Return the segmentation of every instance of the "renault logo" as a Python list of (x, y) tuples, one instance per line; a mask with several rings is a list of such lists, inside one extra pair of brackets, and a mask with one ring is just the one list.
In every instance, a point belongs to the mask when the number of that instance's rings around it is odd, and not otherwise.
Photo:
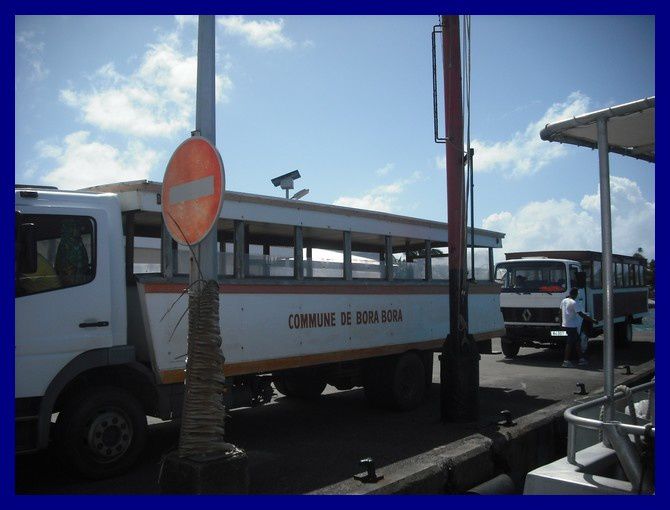
[(528, 322), (531, 318), (531, 313), (529, 309), (527, 307), (522, 313), (522, 317), (524, 321)]

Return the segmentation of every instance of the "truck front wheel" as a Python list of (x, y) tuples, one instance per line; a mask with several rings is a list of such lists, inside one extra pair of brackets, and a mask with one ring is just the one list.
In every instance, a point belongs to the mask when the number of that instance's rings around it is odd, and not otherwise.
[(130, 393), (114, 387), (95, 387), (74, 395), (60, 412), (56, 425), (56, 439), (60, 455), (67, 464), (79, 474), (87, 478), (100, 479), (114, 476), (123, 473), (135, 463), (143, 449), (146, 441), (147, 425), (145, 413), (139, 401)]
[(517, 356), (520, 349), (520, 342), (514, 338), (503, 336), (501, 339), (501, 346), (503, 354), (507, 358), (514, 358)]

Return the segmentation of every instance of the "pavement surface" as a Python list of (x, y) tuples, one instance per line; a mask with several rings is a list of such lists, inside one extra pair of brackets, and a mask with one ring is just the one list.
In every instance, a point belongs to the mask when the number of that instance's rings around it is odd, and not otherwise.
[[(477, 423), (458, 425), (440, 423), (439, 380), (439, 362), (435, 359), (433, 383), (429, 396), (419, 408), (405, 414), (368, 408), (361, 389), (339, 391), (329, 386), (321, 398), (314, 401), (297, 401), (279, 396), (266, 406), (231, 410), (227, 424), (227, 440), (246, 451), (249, 459), (252, 494), (305, 494), (347, 480), (360, 471), (359, 459), (374, 457), (378, 470), (474, 434), (495, 431), (500, 411), (509, 409), (514, 417), (521, 417), (569, 399), (576, 399), (577, 383), (584, 383), (589, 394), (595, 396), (602, 387), (602, 340), (591, 340), (589, 351), (590, 366), (570, 369), (560, 368), (563, 353), (559, 350), (523, 348), (515, 360), (507, 360), (500, 352), (499, 339), (493, 339), (493, 354), (483, 355), (480, 364), (480, 418)], [(118, 478), (93, 482), (70, 477), (50, 451), (16, 457), (16, 493), (21, 494), (155, 494), (159, 492), (157, 481), (162, 455), (177, 445), (179, 427), (176, 423), (151, 420), (147, 449), (140, 463), (130, 472)], [(630, 365), (632, 371), (654, 358), (654, 331), (635, 329), (633, 346), (615, 353), (616, 366)], [(625, 369), (617, 369), (617, 382)]]

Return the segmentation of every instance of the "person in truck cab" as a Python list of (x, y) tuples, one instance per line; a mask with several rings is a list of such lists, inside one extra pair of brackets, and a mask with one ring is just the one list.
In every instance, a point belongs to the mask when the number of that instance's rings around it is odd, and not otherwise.
[(514, 284), (514, 288), (517, 289), (525, 289), (527, 285), (527, 278), (521, 275), (516, 275)]
[(580, 346), (580, 337), (579, 332), (581, 328), (582, 320), (593, 322), (591, 318), (584, 312), (581, 303), (575, 300), (578, 295), (578, 289), (574, 287), (570, 289), (569, 296), (562, 300), (560, 306), (562, 317), (562, 326), (567, 330), (567, 335), (564, 358), (562, 367), (569, 368), (574, 366), (571, 361), (573, 347), (575, 348), (579, 359), (578, 365), (583, 366), (587, 365), (588, 363)]
[(60, 278), (63, 286), (70, 286), (85, 283), (87, 279), (88, 265), (88, 255), (85, 247), (82, 241), (80, 226), (75, 220), (65, 220), (61, 226), (61, 239), (57, 251), (54, 267)]

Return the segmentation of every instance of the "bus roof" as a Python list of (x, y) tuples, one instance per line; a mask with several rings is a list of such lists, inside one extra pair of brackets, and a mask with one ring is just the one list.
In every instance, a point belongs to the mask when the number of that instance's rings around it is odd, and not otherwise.
[[(505, 253), (506, 260), (515, 260), (525, 258), (540, 258), (565, 259), (582, 262), (587, 261), (602, 261), (602, 253), (593, 251), (581, 250), (546, 250), (544, 251), (520, 252), (515, 252)], [(633, 263), (646, 265), (646, 259), (641, 256), (630, 256), (617, 254), (613, 254), (613, 262), (624, 263)]]
[[(225, 191), (219, 229), (232, 229), (232, 220), (244, 220), (253, 223), (253, 230), (250, 234), (253, 243), (254, 236), (280, 244), (292, 236), (292, 231), (282, 232), (290, 225), (302, 225), (305, 238), (312, 237), (321, 241), (331, 241), (335, 247), (341, 242), (340, 231), (352, 231), (352, 242), (363, 248), (377, 249), (384, 246), (384, 236), (391, 235), (394, 248), (420, 249), (424, 247), (423, 240), (431, 240), (433, 247), (445, 247), (448, 241), (447, 223), (367, 210), (230, 191)], [(156, 228), (160, 228), (160, 204), (161, 182), (140, 180), (127, 182), (114, 183), (86, 188), (82, 191), (102, 193), (112, 192), (119, 195), (122, 211), (134, 213), (137, 226), (146, 229), (145, 235), (149, 236), (149, 229), (155, 234)], [(475, 228), (475, 247), (498, 248), (502, 246), (503, 233)], [(137, 235), (144, 235), (138, 230)]]

